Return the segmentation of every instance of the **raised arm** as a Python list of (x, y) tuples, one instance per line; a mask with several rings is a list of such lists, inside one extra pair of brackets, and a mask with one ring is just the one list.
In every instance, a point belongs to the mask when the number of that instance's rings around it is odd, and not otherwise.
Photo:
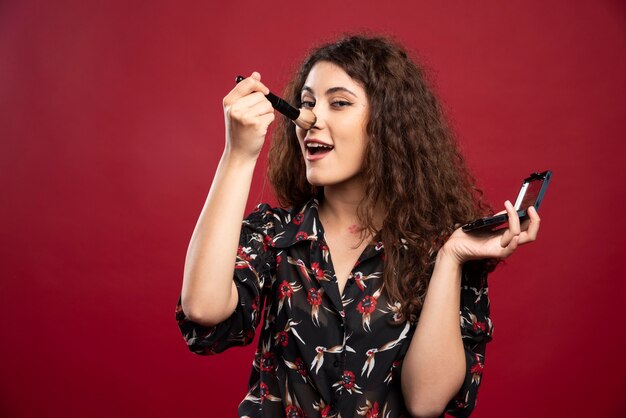
[(183, 310), (189, 319), (203, 325), (214, 325), (228, 318), (235, 309), (238, 299), (237, 290), (233, 281), (233, 276), (240, 231), (255, 166), (269, 126), (274, 119), (274, 112), (270, 102), (263, 96), (269, 92), (268, 88), (262, 84), (260, 74), (255, 72), (248, 78), (239, 83), (223, 100), (226, 131), (226, 139), (225, 148), (214, 177), (213, 182), (191, 238), (186, 257), (181, 297)]
[[(490, 258), (504, 259), (511, 255), (517, 247), (535, 240), (539, 229), (540, 218), (532, 206), (528, 211), (530, 219), (521, 225), (513, 205), (508, 200), (505, 204), (509, 219), (509, 228), (495, 233), (467, 234), (458, 228), (439, 251), (418, 324), (402, 366), (402, 388), (407, 407), (414, 417), (436, 417), (442, 414), (446, 406), (460, 390), (465, 392), (468, 398), (463, 400), (463, 407), (452, 412), (452, 416), (468, 416), (476, 400), (469, 398), (470, 393), (475, 399), (477, 387), (470, 391), (465, 383), (473, 379), (467, 379), (467, 375), (482, 373), (482, 359), (468, 359), (475, 363), (475, 367), (467, 367), (470, 363), (466, 357), (472, 350), (468, 342), (464, 342), (459, 324), (459, 312), (461, 297), (461, 276), (464, 263), (471, 260)], [(480, 329), (489, 325), (481, 323), (473, 323)], [(480, 358), (482, 353), (470, 353)], [(473, 322), (478, 318), (469, 318)], [(476, 291), (482, 290), (477, 286)], [(487, 297), (481, 294), (476, 296)]]

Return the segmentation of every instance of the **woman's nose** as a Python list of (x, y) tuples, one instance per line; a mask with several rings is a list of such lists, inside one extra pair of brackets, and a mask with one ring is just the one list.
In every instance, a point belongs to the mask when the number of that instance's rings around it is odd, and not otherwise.
[(325, 114), (322, 110), (320, 106), (316, 106), (310, 109), (314, 114), (316, 118), (315, 122), (311, 128), (311, 130), (318, 129), (316, 130), (322, 129), (325, 125)]

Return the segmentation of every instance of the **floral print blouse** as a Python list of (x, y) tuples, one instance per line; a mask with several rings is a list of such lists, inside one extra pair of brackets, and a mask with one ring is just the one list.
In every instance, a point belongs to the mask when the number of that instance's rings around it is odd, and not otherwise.
[[(196, 354), (210, 355), (222, 352), (230, 347), (250, 344), (260, 323), (260, 335), (249, 382), (249, 391), (239, 406), (239, 417), (368, 417), (404, 417), (409, 415), (404, 405), (400, 382), (402, 363), (416, 326), (401, 317), (399, 304), (390, 303), (383, 291), (384, 248), (381, 242), (370, 243), (361, 254), (348, 279), (343, 294), (339, 293), (331, 258), (318, 215), (318, 202), (314, 198), (298, 211), (279, 209), (262, 204), (243, 221), (234, 275), (240, 302), (231, 317), (216, 326), (206, 327), (189, 320), (182, 310), (180, 297), (176, 309), (176, 319), (190, 350)], [(472, 274), (464, 267), (461, 291), (460, 324), (466, 354), (467, 372), (462, 388), (448, 406), (446, 412), (457, 417), (467, 417), (474, 407), (483, 369), (485, 346), (492, 335), (486, 274)]]

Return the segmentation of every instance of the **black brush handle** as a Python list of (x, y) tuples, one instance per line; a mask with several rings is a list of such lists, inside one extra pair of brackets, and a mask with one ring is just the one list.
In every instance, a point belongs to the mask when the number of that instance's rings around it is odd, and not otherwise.
[[(269, 100), (273, 107), (275, 109), (290, 119), (294, 121), (299, 117), (300, 111), (292, 106), (288, 103), (279, 97), (270, 92), (270, 93), (264, 96)], [(245, 78), (240, 75), (236, 77), (236, 83), (241, 82)]]

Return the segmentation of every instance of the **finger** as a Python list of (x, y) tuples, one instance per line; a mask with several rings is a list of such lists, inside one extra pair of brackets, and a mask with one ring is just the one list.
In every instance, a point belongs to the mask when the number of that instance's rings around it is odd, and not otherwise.
[(527, 213), (531, 221), (535, 221), (540, 222), (540, 218), (535, 207), (533, 206), (529, 206)]
[(260, 119), (261, 123), (267, 127), (275, 120), (275, 113), (273, 112), (271, 113), (260, 116)]
[(269, 88), (260, 81), (261, 77), (258, 72), (253, 72), (251, 76), (247, 78), (236, 84), (236, 86), (225, 96), (224, 101), (225, 106), (231, 105), (235, 101), (240, 98), (248, 95), (254, 92), (260, 92), (265, 95), (270, 92)]
[(257, 92), (239, 99), (231, 106), (225, 108), (225, 116), (227, 120), (234, 121), (238, 121), (245, 124), (255, 123), (254, 119), (261, 114), (268, 113), (262, 108), (268, 109), (267, 105), (271, 106), (270, 102), (261, 93)]
[(505, 203), (505, 206), (508, 217), (508, 229), (506, 229), (501, 239), (501, 243), (500, 243), (503, 248), (506, 248), (514, 237), (519, 235), (521, 231), (520, 226), (520, 222), (519, 217), (516, 211), (511, 202), (507, 200)]
[(500, 257), (502, 259), (506, 258), (513, 254), (513, 253), (517, 248), (519, 244), (519, 235), (515, 235), (511, 240), (509, 244), (506, 248), (503, 248)]
[(540, 219), (535, 208), (532, 206), (527, 209), (527, 211), (529, 218), (528, 222), (528, 226), (525, 232), (520, 235), (520, 245), (536, 240), (538, 232), (540, 225)]
[(519, 216), (517, 212), (511, 202), (507, 200), (505, 203), (505, 206), (507, 210), (508, 217), (509, 229), (514, 235), (518, 235), (521, 231), (520, 226), (520, 221)]
[(530, 219), (526, 219), (521, 223), (520, 227), (522, 232), (526, 231), (528, 228), (530, 224)]
[(247, 111), (254, 109), (264, 108), (266, 111), (257, 114), (262, 114), (270, 112), (272, 110), (272, 106), (268, 99), (263, 94), (259, 92), (255, 92), (239, 99), (233, 104), (232, 108)]
[(229, 119), (244, 126), (254, 126), (258, 127), (263, 125), (267, 125), (270, 123), (263, 123), (262, 118), (270, 115), (272, 121), (274, 117), (274, 111), (272, 107), (269, 103), (260, 103), (255, 106), (241, 110), (237, 108), (231, 109)]
[[(239, 83), (238, 82), (238, 86), (244, 83), (250, 84), (254, 91), (259, 91), (267, 95), (270, 91), (268, 87), (264, 85), (261, 81), (261, 74), (255, 71), (251, 75), (251, 76)], [(243, 85), (246, 86), (246, 84)]]
[(259, 102), (253, 106), (249, 109), (250, 113), (259, 116), (270, 114), (274, 114), (274, 109), (268, 99), (263, 101)]
[(273, 112), (269, 114), (263, 115), (255, 118), (254, 122), (251, 126), (257, 134), (262, 135), (266, 134), (270, 125), (274, 120), (275, 116)]

